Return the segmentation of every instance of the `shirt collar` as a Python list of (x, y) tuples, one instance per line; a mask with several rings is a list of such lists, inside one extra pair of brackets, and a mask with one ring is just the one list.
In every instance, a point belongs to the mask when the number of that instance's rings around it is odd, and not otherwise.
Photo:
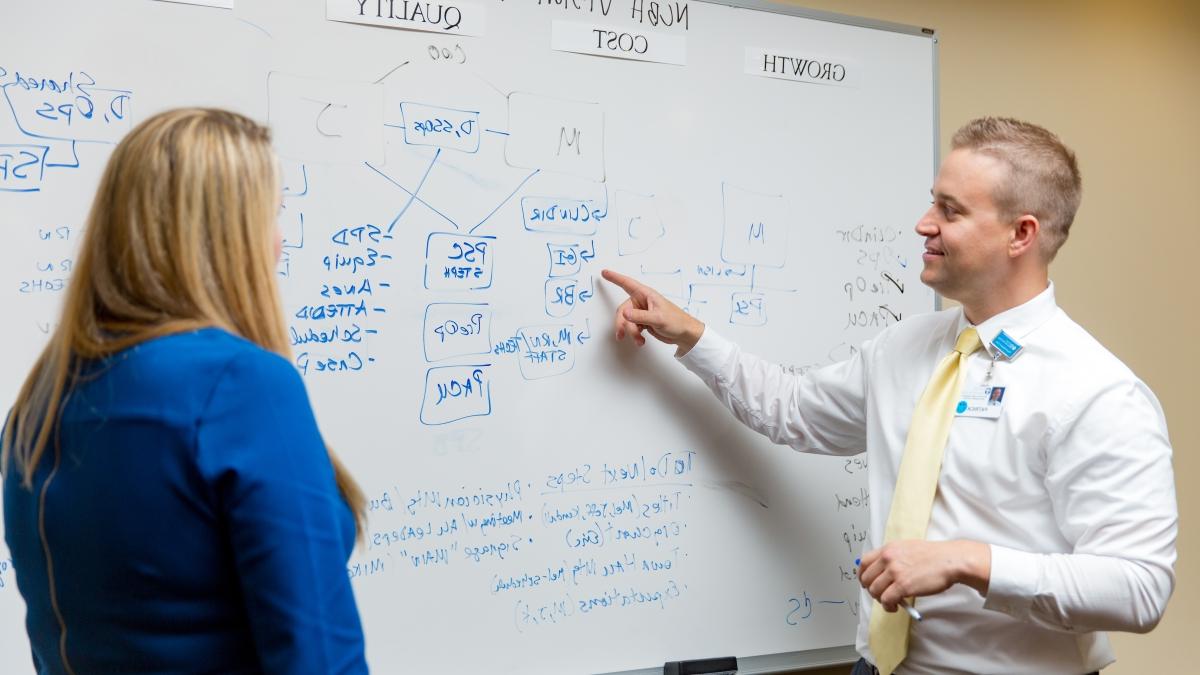
[[(1052, 317), (1057, 310), (1054, 285), (1051, 281), (1045, 290), (1026, 302), (996, 315), (975, 326), (982, 343), (990, 356), (995, 357), (998, 353), (992, 343), (1001, 330), (1020, 343), (1024, 343), (1024, 338)], [(970, 325), (960, 308), (958, 332)]]

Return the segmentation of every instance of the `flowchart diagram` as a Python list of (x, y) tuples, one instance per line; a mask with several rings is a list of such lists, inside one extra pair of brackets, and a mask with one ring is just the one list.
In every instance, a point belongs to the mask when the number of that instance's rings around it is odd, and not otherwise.
[[(508, 92), (480, 78), (458, 78), (474, 85), (449, 97), (480, 102), (470, 109), (440, 100), (408, 100), (404, 76), (418, 69), (407, 61), (374, 84), (351, 83), (272, 73), (269, 78), (271, 120), (282, 152), (343, 164), (396, 195), (396, 209), (373, 222), (342, 227), (320, 247), (319, 271), (338, 281), (321, 285), (320, 297), (289, 316), (298, 367), (306, 376), (361, 372), (376, 362), (355, 345), (381, 338), (373, 318), (388, 312), (379, 297), (397, 283), (380, 271), (396, 265), (396, 231), (424, 230), (420, 292), (428, 299), (421, 322), (424, 394), (418, 417), (423, 425), (441, 425), (492, 414), (493, 371), (515, 365), (524, 381), (567, 375), (594, 335), (590, 319), (579, 319), (579, 308), (594, 300), (600, 265), (635, 259), (667, 238), (667, 224), (659, 212), (659, 197), (622, 184), (606, 167), (605, 105), (523, 92)], [(795, 293), (797, 289), (764, 287), (756, 281), (758, 270), (785, 268), (795, 217), (784, 197), (721, 183), (710, 186), (721, 202), (721, 240), (712, 247), (717, 264), (682, 263), (667, 272), (645, 270), (648, 280), (691, 312), (716, 302), (713, 291), (723, 294), (721, 315), (730, 324), (750, 327), (767, 325), (772, 294)], [(526, 267), (536, 255), (544, 269), (540, 297), (529, 297), (520, 323), (495, 317), (494, 289), (515, 263)], [(283, 274), (288, 274), (303, 236), (304, 198), (311, 188), (305, 165), (300, 163), (294, 187), (285, 188), (285, 220), (295, 228), (285, 236)], [(438, 51), (434, 62), (462, 51)]]

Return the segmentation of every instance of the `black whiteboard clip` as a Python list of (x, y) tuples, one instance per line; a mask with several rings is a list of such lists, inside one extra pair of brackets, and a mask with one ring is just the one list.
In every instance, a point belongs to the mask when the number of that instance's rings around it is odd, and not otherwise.
[(663, 675), (734, 675), (738, 668), (736, 657), (720, 657), (714, 658), (669, 662), (664, 663)]

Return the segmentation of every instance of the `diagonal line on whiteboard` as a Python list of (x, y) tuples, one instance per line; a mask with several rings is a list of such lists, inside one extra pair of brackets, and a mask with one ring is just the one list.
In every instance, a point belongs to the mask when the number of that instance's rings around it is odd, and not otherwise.
[(491, 82), (488, 80), (477, 74), (473, 74), (477, 79), (494, 90), (499, 94), (506, 99), (510, 96), (510, 92), (503, 91)]
[(446, 215), (421, 198), (414, 192), (405, 187), (373, 165), (368, 162), (363, 162), (367, 167), (378, 174), (390, 183), (410, 196), (410, 201), (396, 218), (392, 222), (389, 226), (389, 233), (395, 224), (408, 208), (414, 201), (419, 203), (448, 222), (456, 229), (460, 229), (458, 224)]
[[(398, 215), (392, 220), (388, 227), (388, 232), (390, 235), (396, 224), (403, 216), (411, 206), (414, 201), (418, 199), (417, 196), (427, 179), (437, 161), (440, 156), (441, 148), (438, 147), (429, 165), (414, 191), (410, 194), (410, 198)], [(457, 230), (459, 226), (451, 221)]]
[(261, 26), (239, 17), (234, 17), (239, 21), (252, 27), (256, 29), (265, 35), (269, 38), (274, 39), (271, 33)]
[(484, 224), (518, 192), (527, 182), (540, 172), (540, 169), (535, 169), (532, 173), (527, 176), (496, 208), (477, 224), (467, 232), (472, 233)]
[(373, 83), (378, 84), (402, 67), (408, 65), (411, 61), (406, 61), (391, 69), (384, 75)]

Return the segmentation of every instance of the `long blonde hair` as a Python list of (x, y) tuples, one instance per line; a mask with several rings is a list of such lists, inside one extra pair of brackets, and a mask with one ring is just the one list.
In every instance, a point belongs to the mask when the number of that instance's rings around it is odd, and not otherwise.
[[(191, 108), (162, 112), (142, 122), (118, 144), (101, 178), (57, 327), (22, 386), (11, 413), (0, 456), (2, 467), (13, 457), (27, 487), (31, 487), (35, 468), (56, 436), (62, 405), (87, 361), (102, 358), (159, 336), (216, 326), (291, 360), (290, 346), (275, 278), (275, 219), (281, 193), (268, 129), (241, 115), (223, 110)], [(353, 511), (360, 540), (364, 529), (366, 498), (335, 454), (329, 451), (339, 491)]]

